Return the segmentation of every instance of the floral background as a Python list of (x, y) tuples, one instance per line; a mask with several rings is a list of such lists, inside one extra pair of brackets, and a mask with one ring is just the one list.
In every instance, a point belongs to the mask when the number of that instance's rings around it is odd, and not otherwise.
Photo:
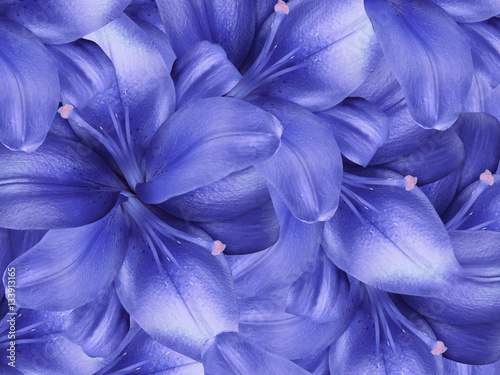
[(0, 268), (3, 274), (0, 308), (0, 374), (69, 375), (176, 374), (180, 375), (269, 374), (362, 375), (495, 374), (500, 358), (500, 194), (500, 18), (500, 1), (491, 0), (155, 0), (0, 0)]

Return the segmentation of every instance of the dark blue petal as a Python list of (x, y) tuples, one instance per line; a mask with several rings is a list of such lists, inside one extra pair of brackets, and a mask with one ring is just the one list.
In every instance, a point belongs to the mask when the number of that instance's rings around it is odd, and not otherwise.
[(432, 0), (445, 10), (455, 19), (460, 22), (475, 22), (482, 21), (500, 14), (500, 4), (494, 0), (476, 0), (472, 2), (465, 0)]
[[(7, 266), (12, 260), (11, 244), (9, 240), (9, 233), (7, 229), (0, 228), (0, 250), (1, 248), (0, 257), (0, 272), (3, 276), (5, 270)], [(4, 295), (4, 289), (0, 287), (0, 300), (2, 300)]]
[(65, 336), (75, 343), (81, 346), (83, 350), (88, 356), (95, 357), (107, 357), (116, 350), (126, 335), (129, 328), (129, 317), (121, 305), (113, 286), (108, 291), (85, 305), (73, 310), (66, 320), (64, 326), (64, 330)]
[(420, 187), (421, 191), (427, 196), (439, 215), (443, 213), (452, 201), (457, 191), (458, 185), (461, 178), (462, 170), (460, 166), (453, 172), (447, 176), (435, 182)]
[(469, 365), (461, 363), (446, 359), (443, 359), (444, 369), (445, 369), (445, 373), (450, 375), (462, 373), (469, 375), (495, 375), (497, 368), (499, 364), (498, 362), (492, 364), (486, 365)]
[(369, 163), (378, 148), (385, 143), (389, 135), (389, 118), (377, 107), (364, 99), (358, 98), (349, 98), (340, 104), (325, 111), (317, 112), (318, 115), (327, 121), (334, 136), (343, 155), (350, 160), (360, 165), (365, 166)]
[(228, 59), (225, 51), (220, 45), (202, 41), (188, 48), (175, 62), (172, 72), (172, 76), (175, 83), (177, 98), (177, 107), (181, 107), (184, 104), (190, 101), (204, 98), (222, 96), (230, 91), (238, 82), (243, 77)]
[[(381, 56), (372, 28), (361, 1), (353, 0), (334, 2), (327, 0), (318, 0), (313, 2), (301, 0), (289, 2), (289, 12), (280, 25), (273, 43), (276, 47), (270, 62), (274, 63), (296, 49), (291, 66), (301, 65), (299, 69), (276, 77), (270, 83), (263, 86), (262, 90), (268, 95), (292, 101), (313, 111), (320, 111), (338, 104), (363, 83), (376, 66)], [(260, 52), (269, 33), (275, 15), (271, 15), (261, 29), (253, 50), (254, 58)]]
[[(365, 283), (386, 291), (396, 293), (420, 295), (430, 295), (443, 292), (460, 268), (454, 255), (451, 242), (443, 224), (428, 199), (418, 188), (407, 192), (403, 187), (389, 186), (375, 186), (371, 189), (348, 186), (350, 190), (373, 207), (368, 209), (361, 208), (357, 215), (342, 200), (335, 216), (325, 224), (324, 240), (323, 245), (326, 253), (336, 266)], [(380, 178), (399, 178), (393, 172), (378, 170), (368, 170), (362, 174)]]
[(263, 161), (273, 155), (279, 147), (282, 128), (276, 118), (264, 111), (241, 100), (230, 98), (207, 98), (189, 103), (177, 111), (156, 133), (146, 155), (146, 182), (137, 185), (136, 191), (141, 200), (148, 203), (161, 203), (172, 197), (183, 194), (216, 181), (234, 172), (248, 167), (255, 163)]
[(230, 61), (237, 66), (243, 61), (249, 50), (253, 39), (255, 27), (255, 4), (254, 0), (246, 1), (229, 2), (225, 0), (212, 0), (208, 1), (196, 0), (181, 0), (174, 2), (167, 0), (158, 0), (157, 2), (163, 21), (166, 33), (177, 55), (181, 54), (192, 45), (200, 41), (204, 40), (221, 45), (227, 53)]
[(203, 355), (202, 359), (206, 375), (234, 374), (276, 374), (299, 375), (310, 374), (294, 363), (284, 358), (266, 351), (253, 343), (245, 337), (235, 332), (224, 332), (209, 340), (204, 346)]
[(442, 323), (428, 318), (427, 321), (438, 338), (445, 343), (448, 349), (443, 355), (447, 358), (459, 362), (476, 365), (481, 365), (493, 363), (500, 359), (500, 320), (492, 321), (485, 323), (466, 325), (458, 325)]
[(203, 375), (203, 365), (168, 348), (162, 345), (144, 332), (141, 329), (131, 340), (114, 361), (97, 373), (96, 375), (128, 373), (132, 371), (143, 374), (180, 375)]
[(112, 62), (102, 50), (94, 43), (82, 39), (70, 44), (47, 46), (55, 58), (56, 64), (59, 74), (61, 88), (62, 102), (66, 104), (72, 104), (77, 107), (82, 108), (86, 106), (95, 96), (108, 90), (111, 86), (115, 77), (115, 71)]
[(136, 149), (141, 150), (147, 148), (155, 132), (174, 110), (175, 104), (175, 90), (168, 69), (160, 52), (145, 32), (127, 16), (123, 15), (88, 37), (99, 45), (111, 59), (116, 70), (116, 81), (110, 91), (94, 100), (83, 112), (83, 118), (98, 129), (101, 125), (110, 134), (115, 133), (107, 103), (107, 99), (123, 125), (127, 117), (124, 112), (128, 107), (131, 133)]
[(288, 300), (286, 311), (292, 314), (308, 317), (319, 323), (326, 323), (340, 319), (345, 312), (348, 306), (349, 296), (349, 282), (345, 273), (339, 270), (326, 256), (322, 250), (315, 265), (307, 271), (296, 281), (292, 285), (289, 291)]
[(500, 160), (500, 125), (498, 120), (494, 117), (485, 113), (464, 113), (460, 115), (457, 128), (458, 134), (463, 141), (465, 149), (465, 159), (463, 165), (462, 174), (458, 190), (459, 191), (463, 190), (464, 188), (477, 180), (479, 175), (487, 169), (494, 172)]
[(478, 72), (474, 71), (471, 86), (463, 107), (463, 112), (488, 112), (494, 114), (495, 111), (492, 112), (488, 111), (488, 103), (493, 91), (491, 87), (486, 80)]
[[(232, 331), (238, 328), (238, 308), (230, 271), (224, 256), (213, 256), (210, 251), (187, 242), (181, 244), (163, 237), (162, 241), (172, 255), (172, 260), (161, 259), (161, 273), (150, 249), (142, 237), (134, 236), (129, 240), (129, 251), (115, 283), (120, 300), (133, 319), (151, 336), (164, 345), (180, 353), (197, 360), (201, 359), (201, 350), (204, 342), (222, 331)], [(184, 232), (188, 232), (198, 237), (207, 237), (202, 231), (189, 227), (183, 227)], [(173, 259), (180, 267), (175, 266)]]
[(388, 163), (382, 165), (382, 167), (395, 171), (403, 175), (410, 175), (418, 177), (418, 183), (423, 185), (434, 182), (448, 175), (458, 168), (465, 158), (465, 154), (464, 145), (454, 129), (449, 129), (443, 132), (439, 132), (432, 135), (421, 143), (409, 154)]
[(29, 230), (30, 231), (16, 230), (9, 230), (8, 235), (10, 243), (10, 247), (12, 256), (12, 260), (18, 257), (23, 254), (37, 244), (43, 238), (47, 231)]
[(453, 19), (443, 10), (428, 0), (420, 0), (395, 4), (386, 0), (365, 0), (365, 8), (374, 26), (375, 32), (389, 66), (401, 85), (413, 118), (424, 127), (431, 128), (446, 129), (454, 123), (461, 111), (463, 103), (469, 90), (472, 76), (472, 59), (467, 39)]
[(224, 252), (227, 254), (246, 254), (261, 251), (275, 244), (278, 239), (280, 227), (273, 205), (270, 199), (261, 205), (234, 218), (223, 221), (205, 222), (197, 223), (197, 225), (207, 232), (212, 238), (216, 238), (226, 245)]
[(280, 148), (272, 157), (254, 166), (276, 191), (292, 213), (299, 219), (308, 222), (324, 221), (330, 219), (337, 209), (342, 175), (342, 162), (339, 149), (336, 142), (325, 121), (307, 110), (293, 103), (278, 99), (265, 98), (252, 102), (272, 114), (282, 123), (283, 129)]
[(30, 32), (15, 22), (0, 17), (0, 74), (3, 82), (0, 97), (0, 141), (10, 149), (28, 151), (34, 151), (44, 140), (56, 113), (60, 94), (59, 81), (53, 59), (49, 52), (39, 40)]
[[(372, 375), (407, 374), (443, 374), (442, 356), (435, 356), (431, 354), (431, 349), (410, 331), (402, 332), (400, 328), (389, 319), (388, 323), (398, 356), (395, 355), (392, 347), (384, 342), (380, 342), (380, 352), (377, 359), (377, 345), (373, 317), (367, 307), (361, 307), (345, 332), (331, 347), (329, 356), (330, 364), (330, 371), (332, 375), (351, 375), (368, 374)], [(420, 329), (432, 337), (432, 332), (424, 321), (420, 318), (413, 323)], [(382, 330), (381, 338), (388, 341)]]
[(0, 158), (2, 166), (0, 173), (0, 226), (13, 229), (51, 229), (81, 226), (98, 220), (108, 213), (115, 204), (123, 185), (100, 158), (94, 152), (83, 145), (67, 139), (48, 136), (43, 145), (36, 151), (29, 154), (22, 152), (13, 152), (0, 147)]
[(173, 198), (159, 205), (163, 209), (169, 213), (177, 217), (188, 221), (203, 222), (223, 221), (231, 219), (262, 205), (270, 199), (266, 182), (252, 166), (241, 171), (235, 172), (220, 180), (187, 193)]
[(303, 368), (310, 372), (314, 375), (330, 375), (329, 368), (329, 349), (326, 350), (315, 355), (311, 357), (307, 357), (299, 360), (294, 360), (293, 362), (299, 365)]
[(13, 0), (6, 14), (10, 18), (30, 29), (35, 35), (45, 43), (54, 44), (58, 44), (70, 42), (80, 38), (96, 30), (110, 22), (121, 13), (131, 0), (111, 0), (107, 1), (97, 0), (90, 0), (83, 2), (79, 0), (49, 0), (45, 1), (29, 0)]
[(274, 11), (274, 7), (277, 3), (277, 1), (275, 0), (261, 0), (255, 2), (257, 16), (256, 17), (256, 30), (260, 29), (260, 28), (265, 21)]
[[(117, 208), (104, 218), (94, 223), (82, 227), (49, 231), (37, 245), (13, 261), (9, 267), (16, 267), (16, 302), (17, 306), (46, 310), (65, 310), (78, 307), (90, 301), (106, 290), (116, 275), (125, 255), (126, 245), (126, 223), (121, 209)], [(4, 275), (4, 284), (7, 284), (7, 275)]]
[[(488, 82), (491, 87), (496, 87), (500, 82), (500, 19), (494, 18), (485, 22), (461, 25), (469, 39), (475, 71), (479, 72)], [(498, 6), (498, 11), (500, 14), (500, 6)]]
[(60, 138), (66, 138), (73, 141), (80, 142), (82, 141), (76, 134), (69, 123), (68, 120), (64, 119), (60, 116), (56, 116), (53, 122), (49, 131), (49, 134), (53, 135)]

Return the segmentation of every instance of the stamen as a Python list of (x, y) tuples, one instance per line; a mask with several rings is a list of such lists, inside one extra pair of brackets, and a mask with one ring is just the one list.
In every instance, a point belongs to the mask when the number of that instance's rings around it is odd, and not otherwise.
[(216, 249), (212, 251), (212, 255), (218, 255), (222, 253), (225, 249), (226, 245), (224, 244), (220, 241), (217, 240), (214, 242), (216, 246)]
[[(472, 213), (466, 216), (466, 214), (470, 208), (473, 204), (485, 190), (487, 188), (493, 185), (494, 181), (494, 177), (489, 170), (485, 170), (480, 176), (479, 182), (477, 184), (471, 195), (467, 201), (455, 215), (455, 216), (444, 225), (447, 230), (454, 230), (460, 227), (472, 214)], [(482, 223), (480, 227), (484, 225)], [(473, 228), (476, 229), (476, 227)]]
[(277, 12), (281, 11), (285, 13), (285, 14), (289, 14), (289, 8), (286, 3), (285, 4), (283, 0), (279, 0), (277, 4), (274, 7), (275, 12)]
[(416, 186), (418, 178), (416, 177), (410, 176), (412, 175), (408, 175), (404, 177), (406, 178), (405, 179), (408, 183), (406, 187), (406, 190), (409, 191), (411, 190)]
[(67, 119), (68, 119), (68, 112), (75, 108), (71, 105), (65, 105), (61, 107), (60, 107), (57, 112), (61, 115), (62, 118)]
[(418, 178), (408, 175), (403, 178), (382, 178), (366, 177), (358, 176), (344, 171), (343, 176), (343, 183), (354, 186), (359, 187), (369, 188), (370, 185), (375, 186), (391, 186), (404, 188), (408, 191), (412, 190), (416, 185)]

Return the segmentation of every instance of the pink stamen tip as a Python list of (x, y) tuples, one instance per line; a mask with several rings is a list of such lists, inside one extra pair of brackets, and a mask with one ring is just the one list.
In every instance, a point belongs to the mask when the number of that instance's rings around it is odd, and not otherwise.
[(437, 341), (437, 348), (431, 351), (431, 353), (435, 355), (439, 355), (445, 352), (446, 352), (447, 348), (442, 341)]
[(408, 175), (404, 177), (407, 182), (406, 190), (409, 191), (411, 190), (416, 186), (418, 178), (416, 177), (410, 176), (412, 175)]
[(289, 8), (286, 3), (285, 4), (283, 0), (279, 0), (277, 4), (274, 7), (275, 12), (282, 11), (286, 14), (289, 14)]
[(221, 242), (222, 241), (216, 240), (218, 241), (214, 241), (214, 243), (216, 247), (216, 249), (212, 251), (212, 255), (217, 255), (221, 254), (224, 250), (226, 246), (226, 245)]
[(62, 118), (67, 119), (68, 119), (68, 112), (75, 108), (73, 106), (68, 104), (69, 105), (65, 105), (59, 108), (57, 111), (61, 116)]
[(493, 185), (494, 181), (494, 178), (492, 174), (489, 170), (485, 170), (480, 176), (480, 180), (487, 180), (490, 186)]

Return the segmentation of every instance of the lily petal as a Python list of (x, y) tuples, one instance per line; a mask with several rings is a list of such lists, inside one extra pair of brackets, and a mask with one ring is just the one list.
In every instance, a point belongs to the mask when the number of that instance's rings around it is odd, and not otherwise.
[[(148, 203), (161, 203), (172, 197), (183, 194), (216, 181), (236, 171), (243, 169), (268, 158), (275, 153), (280, 144), (281, 126), (276, 118), (264, 111), (246, 102), (232, 98), (208, 98), (191, 102), (179, 109), (156, 133), (146, 155), (146, 182), (137, 185), (136, 192), (142, 201)], [(168, 183), (176, 180), (176, 184)]]
[(500, 4), (494, 0), (479, 0), (472, 2), (465, 0), (432, 0), (450, 14), (453, 18), (460, 22), (466, 22), (466, 23), (482, 21), (500, 14)]
[(375, 32), (389, 66), (401, 85), (413, 118), (424, 127), (444, 130), (453, 124), (461, 111), (463, 103), (469, 90), (472, 77), (472, 60), (468, 41), (455, 21), (442, 9), (428, 0), (395, 3), (385, 0), (365, 0), (365, 8), (373, 24)]
[(452, 201), (457, 191), (462, 173), (462, 168), (460, 167), (447, 176), (435, 182), (420, 187), (421, 191), (427, 196), (440, 216), (447, 208)]

